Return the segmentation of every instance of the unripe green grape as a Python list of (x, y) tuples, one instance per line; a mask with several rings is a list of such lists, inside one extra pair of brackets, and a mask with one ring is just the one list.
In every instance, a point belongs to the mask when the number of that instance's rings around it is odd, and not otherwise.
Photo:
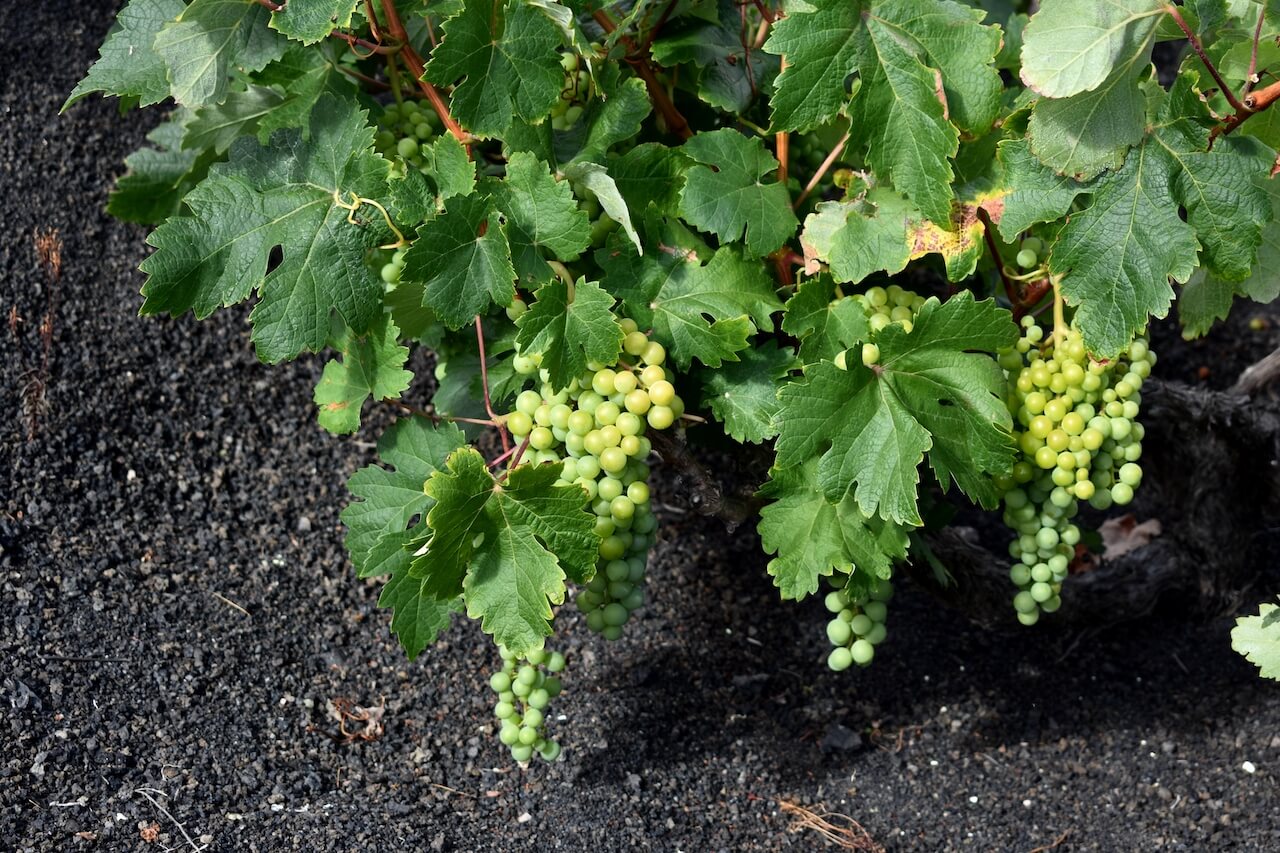
[(849, 603), (847, 598), (842, 591), (836, 590), (827, 594), (824, 599), (824, 605), (829, 612), (834, 613), (838, 613), (845, 609)]
[(864, 613), (859, 613), (854, 615), (849, 622), (849, 626), (853, 633), (862, 636), (869, 632), (875, 623), (871, 617)]
[(853, 663), (853, 659), (852, 654), (849, 648), (843, 646), (839, 646), (832, 650), (827, 659), (827, 662), (830, 669), (837, 672), (846, 671)]
[(850, 643), (854, 633), (851, 629), (850, 624), (839, 618), (829, 621), (826, 630), (828, 639), (833, 646), (844, 646)]
[(659, 430), (668, 428), (674, 423), (674, 414), (672, 409), (666, 406), (659, 405), (650, 409), (647, 414), (647, 423), (654, 428)]
[(666, 352), (664, 347), (659, 343), (655, 341), (651, 341), (646, 347), (641, 359), (649, 366), (658, 366), (663, 364), (666, 358)]
[(853, 662), (861, 666), (866, 666), (870, 664), (875, 654), (875, 646), (863, 638), (854, 642), (850, 648)]
[(863, 606), (863, 612), (874, 622), (884, 622), (887, 615), (887, 606), (882, 602), (872, 600), (867, 602)]
[(884, 623), (875, 623), (868, 633), (862, 638), (874, 646), (878, 646), (883, 642), (887, 635), (887, 629)]

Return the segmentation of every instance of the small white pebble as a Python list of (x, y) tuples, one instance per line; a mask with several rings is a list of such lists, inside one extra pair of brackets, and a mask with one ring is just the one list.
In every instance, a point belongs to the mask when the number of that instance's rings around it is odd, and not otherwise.
[(969, 799), (970, 804), (974, 804), (978, 803), (978, 797), (976, 796), (970, 796)]
[(532, 818), (531, 814), (527, 812), (523, 812), (517, 819), (518, 823), (522, 824), (530, 822)]
[(1241, 767), (1243, 771), (1249, 774), (1254, 774), (1257, 769), (1253, 762), (1249, 761), (1244, 761)]
[(930, 760), (929, 764), (934, 767), (938, 766), (939, 762), (936, 760)]
[(1022, 802), (1022, 806), (1029, 808), (1032, 806), (1032, 800), (1028, 799), (1024, 799)]
[(128, 482), (132, 482), (136, 480), (137, 476), (136, 472), (132, 469), (128, 469), (126, 475), (126, 479)]

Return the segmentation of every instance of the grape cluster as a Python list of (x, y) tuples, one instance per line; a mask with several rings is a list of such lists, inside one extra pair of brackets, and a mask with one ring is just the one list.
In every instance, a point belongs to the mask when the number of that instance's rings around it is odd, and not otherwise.
[(565, 74), (565, 82), (557, 102), (551, 112), (551, 122), (553, 130), (564, 131), (572, 129), (582, 117), (585, 103), (589, 101), (594, 92), (594, 85), (590, 73), (582, 67), (578, 55), (572, 52), (561, 55), (561, 65)]
[[(657, 522), (650, 505), (647, 458), (652, 448), (645, 428), (668, 429), (684, 411), (684, 405), (662, 366), (667, 353), (660, 343), (650, 341), (631, 320), (623, 320), (624, 350), (637, 364), (589, 365), (589, 372), (573, 380), (563, 389), (552, 388), (543, 370), (541, 391), (526, 390), (517, 396), (516, 410), (507, 417), (507, 425), (516, 441), (528, 440), (530, 457), (537, 464), (561, 463), (560, 485), (575, 484), (582, 488), (596, 517), (595, 531), (600, 538), (597, 573), (576, 599), (590, 629), (611, 640), (620, 637), (623, 626), (644, 601), (644, 580), (647, 554), (654, 541)], [(539, 356), (517, 354), (513, 360), (516, 373), (531, 375), (539, 372)]]
[(421, 107), (417, 101), (407, 100), (400, 104), (393, 103), (386, 106), (378, 120), (378, 130), (375, 136), (375, 147), (378, 152), (389, 159), (397, 156), (406, 163), (425, 173), (429, 170), (421, 152), (421, 146), (439, 132), (438, 118), (431, 109)]
[(1130, 503), (1143, 475), (1137, 459), (1141, 458), (1144, 427), (1137, 420), (1141, 399), (1139, 391), (1156, 360), (1145, 339), (1139, 337), (1113, 362), (1090, 361), (1080, 333), (1070, 328), (1056, 345), (1029, 316), (1022, 320), (1023, 333), (1016, 345), (998, 355), (1009, 379), (1008, 406), (1015, 419), (1014, 434), (1021, 454), (1010, 476), (996, 479), (1004, 498), (1004, 522), (1018, 534), (1009, 551), (1016, 560), (1010, 577), (1019, 590), (1013, 601), (1020, 622), (1031, 626), (1042, 612), (1055, 612), (1061, 605), (1059, 594), (1081, 532), (1072, 522), (1081, 500), (1100, 510)]
[[(828, 666), (834, 671), (844, 671), (854, 664), (865, 667), (873, 660), (876, 646), (883, 642), (886, 636), (887, 603), (893, 598), (893, 586), (889, 580), (879, 580), (871, 593), (852, 600), (842, 586), (829, 593), (825, 599), (825, 607), (835, 616), (827, 625), (827, 637), (834, 647), (828, 657)], [(837, 583), (841, 580), (847, 581), (847, 574), (836, 573)]]
[(520, 762), (528, 761), (535, 751), (548, 762), (557, 760), (561, 751), (560, 744), (546, 736), (546, 710), (550, 702), (561, 692), (562, 686), (558, 675), (565, 668), (565, 657), (560, 653), (534, 649), (521, 659), (503, 647), (498, 647), (504, 666), (490, 677), (490, 688), (499, 696), (493, 712), (500, 722), (499, 740), (510, 748), (513, 758)]
[(1024, 270), (1030, 271), (1039, 267), (1041, 254), (1044, 250), (1044, 242), (1038, 238), (1033, 236), (1027, 238), (1022, 241), (1015, 259), (1018, 266)]
[[(857, 294), (852, 297), (863, 309), (873, 333), (878, 332), (892, 324), (899, 324), (907, 333), (912, 330), (915, 316), (926, 301), (924, 297), (891, 284), (888, 288), (873, 286), (864, 294)], [(878, 363), (881, 355), (879, 345), (869, 341), (862, 344), (860, 352), (863, 364), (869, 367)], [(840, 352), (835, 359), (836, 366), (846, 370), (846, 352)]]
[(380, 276), (388, 291), (394, 290), (400, 282), (402, 273), (404, 268), (406, 248), (400, 248), (393, 251), (388, 261), (380, 267)]

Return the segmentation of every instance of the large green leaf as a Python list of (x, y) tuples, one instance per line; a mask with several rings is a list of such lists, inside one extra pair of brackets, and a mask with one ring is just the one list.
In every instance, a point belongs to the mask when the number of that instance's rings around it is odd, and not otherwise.
[(444, 602), (463, 592), (468, 616), (480, 619), (482, 629), (493, 636), (496, 642), (519, 655), (539, 646), (551, 632), (552, 605), (564, 602), (566, 576), (582, 583), (594, 574), (600, 539), (594, 533), (594, 517), (584, 510), (585, 497), (578, 486), (556, 486), (560, 465), (519, 465), (502, 484), (495, 483), (478, 451), (465, 447), (451, 454), (446, 470), (435, 472), (425, 488), (436, 502), (426, 517), (430, 532), (412, 565), (411, 576), (425, 579), (425, 591)]
[(424, 304), (432, 309), (443, 323), (452, 330), (469, 324), (475, 316), (486, 313), (493, 305), (506, 306), (513, 300), (516, 273), (512, 263), (509, 243), (497, 209), (489, 198), (479, 195), (456, 196), (447, 203), (445, 214), (432, 220), (420, 228), (418, 238), (406, 254), (402, 280), (425, 285)]
[(488, 187), (495, 203), (504, 215), (515, 268), (522, 287), (536, 287), (551, 280), (553, 272), (547, 261), (548, 256), (563, 261), (575, 260), (590, 244), (590, 217), (578, 206), (567, 181), (557, 181), (546, 165), (529, 154), (516, 152), (508, 160), (505, 180), (491, 182)]
[(213, 152), (194, 150), (183, 150), (182, 145), (187, 125), (193, 116), (188, 110), (181, 109), (169, 120), (160, 124), (146, 136), (154, 146), (141, 148), (126, 158), (127, 173), (119, 178), (107, 204), (107, 212), (125, 221), (154, 225), (180, 213), (182, 197), (206, 177), (210, 165), (217, 158)]
[(1263, 603), (1258, 614), (1239, 618), (1231, 632), (1232, 648), (1258, 667), (1262, 676), (1271, 679), (1280, 680), (1280, 619), (1276, 619), (1280, 611), (1274, 603)]
[(521, 0), (466, 0), (461, 13), (443, 23), (443, 41), (433, 50), (424, 77), (437, 85), (454, 85), (450, 105), (454, 117), (471, 132), (480, 136), (501, 136), (517, 118), (530, 124), (548, 115), (558, 99), (564, 79), (557, 49), (562, 43), (561, 31), (547, 16)]
[(342, 360), (332, 359), (326, 363), (322, 376), (315, 389), (313, 400), (319, 408), (318, 421), (323, 428), (334, 434), (354, 433), (360, 426), (361, 408), (367, 400), (397, 399), (412, 381), (413, 373), (403, 369), (409, 355), (408, 348), (398, 343), (399, 330), (387, 316), (383, 315), (365, 335), (357, 335), (335, 318), (335, 333), (330, 343), (342, 356)]
[(1006, 472), (1014, 460), (1010, 415), (1002, 400), (1005, 382), (1002, 371), (988, 353), (1012, 344), (1018, 335), (1007, 311), (997, 308), (993, 301), (975, 302), (967, 291), (943, 303), (931, 298), (920, 311), (910, 333), (893, 324), (876, 335), (881, 357), (872, 369), (851, 358), (847, 371), (826, 360), (806, 367), (805, 381), (789, 383), (780, 394), (778, 465), (792, 468), (819, 456), (818, 481), (828, 501), (837, 502), (852, 492), (862, 513), (902, 524), (921, 524), (916, 495), (919, 465), (927, 451), (930, 464), (944, 489), (953, 478), (966, 494), (984, 504), (993, 503), (996, 496), (989, 475)]
[[(368, 204), (353, 215), (345, 206), (352, 197), (378, 198), (386, 192), (387, 163), (372, 151), (373, 133), (363, 112), (349, 102), (327, 97), (319, 101), (311, 117), (310, 138), (304, 142), (298, 130), (279, 131), (268, 148), (251, 138), (242, 138), (232, 147), (228, 162), (213, 166), (209, 176), (184, 198), (193, 215), (171, 218), (147, 238), (157, 251), (141, 264), (148, 277), (144, 287), (143, 314), (195, 312), (202, 319), (219, 307), (244, 301), (256, 288), (261, 298), (251, 317), (258, 356), (269, 363), (291, 358), (304, 350), (319, 350), (327, 341), (334, 309), (356, 332), (365, 332), (382, 311), (382, 282), (365, 261), (366, 252), (391, 237), (382, 217)], [(280, 263), (267, 271), (273, 250), (281, 251)]]
[(821, 577), (830, 577), (837, 570), (860, 575), (864, 582), (891, 577), (893, 561), (906, 557), (908, 538), (901, 526), (863, 513), (852, 496), (846, 495), (834, 503), (828, 502), (818, 481), (818, 460), (814, 458), (795, 468), (773, 468), (769, 482), (761, 489), (761, 496), (772, 501), (761, 510), (758, 528), (764, 550), (774, 556), (766, 566), (783, 599), (799, 600), (818, 591)]
[(681, 199), (681, 215), (692, 225), (716, 235), (724, 243), (743, 240), (751, 253), (758, 256), (767, 254), (780, 246), (795, 233), (798, 222), (791, 208), (789, 193), (784, 185), (776, 181), (765, 183), (764, 178), (778, 169), (778, 161), (767, 151), (759, 138), (751, 138), (727, 128), (699, 134), (684, 144), (682, 151), (697, 163), (686, 172), (686, 180)]
[(350, 28), (354, 12), (360, 0), (292, 0), (283, 4), (284, 8), (271, 16), (271, 26), (283, 34), (306, 44), (313, 44), (327, 37), (336, 29)]
[(776, 435), (775, 416), (779, 408), (777, 394), (793, 368), (798, 366), (793, 352), (786, 348), (779, 348), (775, 342), (768, 341), (743, 351), (738, 362), (727, 362), (717, 369), (705, 371), (702, 386), (703, 402), (724, 426), (725, 434), (742, 443), (760, 443)]
[(585, 373), (589, 360), (610, 365), (617, 361), (623, 340), (623, 332), (611, 310), (614, 299), (595, 283), (580, 279), (574, 286), (558, 279), (538, 289), (533, 305), (517, 322), (519, 329), (517, 341), (522, 353), (542, 353), (542, 367), (548, 371), (552, 385), (558, 388), (567, 387), (570, 380)]
[(837, 354), (869, 338), (870, 328), (865, 311), (852, 296), (835, 297), (836, 284), (830, 276), (815, 276), (804, 281), (786, 305), (781, 329), (800, 340), (799, 356), (804, 365), (823, 360), (833, 361)]
[(219, 103), (226, 97), (232, 67), (255, 72), (282, 56), (287, 46), (287, 40), (268, 26), (271, 13), (263, 6), (248, 0), (192, 0), (175, 22), (165, 26), (155, 39), (155, 50), (165, 58), (172, 97), (180, 104), (195, 107)]
[(628, 314), (643, 328), (652, 328), (655, 338), (666, 346), (674, 363), (683, 370), (695, 359), (710, 367), (718, 367), (725, 361), (737, 360), (736, 354), (748, 346), (748, 337), (756, 330), (772, 330), (771, 314), (782, 307), (762, 263), (745, 259), (736, 247), (723, 247), (714, 253), (677, 223), (667, 221), (661, 228), (653, 227), (651, 238), (668, 249), (639, 258), (630, 245), (616, 238), (595, 257), (605, 271), (604, 287), (624, 301)]
[(1096, 89), (1118, 70), (1123, 73), (1145, 66), (1150, 56), (1158, 25), (1165, 14), (1162, 0), (1043, 0), (1024, 31), (1021, 76), (1024, 83), (1038, 93), (1053, 98), (1063, 98)]
[(177, 18), (185, 10), (183, 0), (131, 0), (120, 12), (116, 22), (100, 49), (100, 55), (63, 105), (63, 111), (83, 97), (95, 92), (122, 97), (137, 97), (142, 107), (157, 103), (169, 96), (170, 90), (164, 57), (154, 49), (156, 37), (165, 24)]

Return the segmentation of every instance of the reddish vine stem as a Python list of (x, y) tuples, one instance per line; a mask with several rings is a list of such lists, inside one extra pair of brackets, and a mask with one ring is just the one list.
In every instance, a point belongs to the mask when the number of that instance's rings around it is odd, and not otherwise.
[[(659, 80), (653, 66), (649, 61), (647, 48), (641, 49), (630, 36), (623, 35), (619, 40), (627, 51), (625, 61), (630, 64), (645, 83), (651, 100), (665, 121), (670, 131), (685, 140), (691, 138), (693, 134), (687, 121), (675, 106)], [(593, 12), (593, 17), (607, 34), (611, 34), (618, 28), (606, 11), (602, 9)]]
[(843, 152), (851, 137), (850, 133), (846, 132), (825, 158), (814, 175), (806, 185), (802, 193), (795, 201), (792, 206), (794, 211), (798, 208), (817, 186), (830, 168)]
[(265, 8), (274, 13), (282, 11), (284, 8), (284, 4), (278, 4), (269, 0), (255, 0), (257, 4)]
[(383, 45), (336, 30), (331, 33), (332, 37), (346, 42), (353, 51), (358, 46), (370, 52), (365, 55), (356, 54), (357, 58), (366, 59), (373, 55), (391, 55), (402, 49), (397, 45)]
[(1217, 68), (1208, 57), (1198, 38), (1181, 15), (1176, 6), (1167, 3), (1165, 10), (1172, 18), (1177, 26), (1181, 29), (1193, 49), (1216, 83), (1231, 106), (1237, 114), (1249, 111), (1244, 104), (1239, 101), (1221, 76)]
[(402, 45), (400, 53), (418, 85), (447, 129), (461, 144), (468, 145), (471, 141), (471, 137), (450, 114), (448, 107), (437, 89), (430, 83), (423, 79), (424, 65), (422, 58), (412, 46), (395, 4), (395, 0), (381, 0), (387, 27), (392, 37)]
[(770, 24), (774, 23), (777, 19), (777, 15), (769, 10), (761, 0), (752, 0), (752, 2), (759, 11), (766, 22)]
[(1021, 296), (1017, 287), (1005, 271), (1002, 257), (994, 237), (993, 224), (988, 213), (981, 208), (977, 208), (977, 215), (984, 227), (984, 237), (989, 252), (1003, 283), (1006, 294), (1012, 306), (1016, 309), (1021, 303)]
[(483, 330), (482, 319), (480, 315), (476, 315), (475, 323), (480, 363), (483, 395), (486, 411), (498, 428), (504, 451), (510, 449), (510, 443), (505, 425), (498, 417), (493, 410), (491, 401), (487, 371), (487, 361)]
[(498, 425), (495, 421), (461, 416), (447, 416), (416, 408), (398, 400), (388, 400), (406, 413), (428, 419), (435, 423), (464, 423), (489, 427), (494, 427)]
[(1259, 47), (1262, 30), (1266, 14), (1265, 5), (1260, 11), (1258, 20), (1253, 38), (1250, 61), (1244, 87), (1244, 95), (1247, 96), (1252, 90), (1257, 81), (1255, 77), (1256, 73)]

